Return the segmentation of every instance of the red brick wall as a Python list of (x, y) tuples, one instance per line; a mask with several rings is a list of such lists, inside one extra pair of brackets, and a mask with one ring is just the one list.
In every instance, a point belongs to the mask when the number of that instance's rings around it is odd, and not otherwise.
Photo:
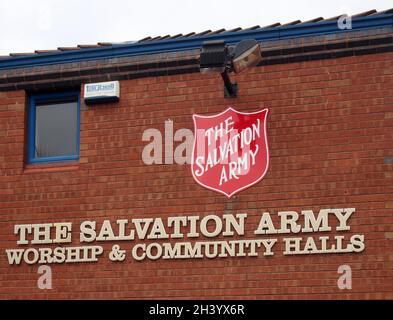
[[(393, 165), (384, 163), (384, 158), (393, 154), (393, 53), (259, 67), (238, 76), (239, 96), (236, 100), (223, 99), (222, 79), (217, 75), (192, 74), (121, 81), (121, 103), (91, 107), (81, 111), (80, 162), (60, 168), (26, 167), (24, 161), (26, 99), (24, 91), (0, 92), (0, 298), (234, 298), (239, 299), (308, 298), (370, 298), (374, 299), (393, 298), (393, 186)], [(263, 211), (270, 211), (312, 209), (354, 207), (357, 211), (350, 219), (351, 233), (365, 234), (366, 249), (362, 253), (297, 256), (283, 256), (278, 250), (273, 257), (142, 261), (137, 262), (130, 259), (118, 264), (103, 258), (96, 263), (52, 265), (53, 289), (45, 291), (37, 289), (38, 265), (9, 266), (4, 249), (17, 247), (13, 228), (14, 224), (69, 221), (74, 223), (74, 244), (79, 246), (77, 225), (82, 221), (92, 219), (99, 221), (110, 219), (199, 215), (246, 212), (249, 216), (246, 229), (251, 232)], [(143, 131), (148, 128), (164, 129), (164, 120), (173, 119), (175, 129), (186, 128), (193, 130), (192, 113), (221, 113), (229, 105), (241, 110), (254, 110), (261, 107), (269, 107), (268, 134), (271, 155), (269, 172), (262, 181), (230, 200), (219, 194), (202, 188), (194, 182), (188, 165), (144, 165), (140, 156), (145, 143), (141, 139)], [(351, 265), (353, 279), (352, 290), (338, 290), (338, 267), (343, 264)], [(103, 243), (106, 250), (111, 248), (112, 243)]]

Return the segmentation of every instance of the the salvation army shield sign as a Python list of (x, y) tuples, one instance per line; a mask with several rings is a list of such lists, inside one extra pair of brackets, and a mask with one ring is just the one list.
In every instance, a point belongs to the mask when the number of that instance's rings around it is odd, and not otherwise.
[(221, 193), (225, 195), (229, 198), (236, 193), (249, 187), (259, 182), (265, 175), (268, 169), (269, 161), (269, 154), (266, 129), (266, 125), (268, 109), (264, 109), (256, 112), (240, 112), (230, 107), (223, 112), (218, 114), (209, 116), (193, 115), (194, 123), (195, 136), (191, 166), (192, 174), (197, 183), (204, 187)]

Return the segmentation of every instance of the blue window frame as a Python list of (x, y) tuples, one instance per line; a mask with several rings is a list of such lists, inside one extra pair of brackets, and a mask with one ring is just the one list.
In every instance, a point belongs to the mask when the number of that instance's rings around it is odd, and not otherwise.
[(37, 94), (29, 96), (28, 115), (27, 159), (27, 163), (43, 163), (69, 161), (79, 159), (80, 119), (80, 99), (79, 92), (59, 92), (47, 94)]

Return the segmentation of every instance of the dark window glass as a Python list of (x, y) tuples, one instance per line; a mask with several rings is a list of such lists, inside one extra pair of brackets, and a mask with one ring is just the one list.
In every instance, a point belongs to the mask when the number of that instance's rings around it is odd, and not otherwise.
[(68, 91), (66, 92), (60, 92), (45, 94), (37, 94), (29, 96), (28, 128), (27, 151), (27, 163), (41, 163), (65, 161), (73, 161), (79, 159), (79, 92), (74, 92)]
[(78, 154), (77, 145), (77, 114), (78, 110), (77, 105), (77, 101), (73, 102), (53, 103), (42, 103), (36, 105), (35, 134), (35, 157), (39, 158), (44, 157), (65, 156)]

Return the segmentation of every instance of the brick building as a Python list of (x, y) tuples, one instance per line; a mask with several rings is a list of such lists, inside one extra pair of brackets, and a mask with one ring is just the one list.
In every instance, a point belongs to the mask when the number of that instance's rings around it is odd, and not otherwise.
[[(103, 43), (24, 54), (11, 54), (0, 59), (0, 298), (57, 299), (95, 298), (166, 299), (196, 298), (225, 299), (311, 299), (393, 299), (393, 293), (393, 187), (393, 10), (381, 12), (370, 11), (351, 17), (349, 25), (340, 26), (340, 17), (244, 29), (207, 31), (196, 34), (159, 37), (121, 44)], [(278, 234), (274, 255), (240, 256), (179, 259), (154, 259), (156, 251), (149, 252), (153, 259), (131, 259), (131, 248), (137, 244), (172, 242), (177, 239), (139, 239), (114, 242), (102, 231), (107, 240), (82, 243), (80, 225), (87, 221), (95, 221), (97, 236), (105, 220), (109, 221), (115, 233), (119, 234), (119, 220), (146, 219), (198, 216), (247, 214), (244, 236), (234, 233), (233, 239), (253, 239), (262, 214), (269, 211), (273, 224), (280, 226), (279, 212), (299, 212), (299, 224), (304, 223), (303, 210), (334, 213), (335, 208), (355, 208), (348, 222), (350, 229), (337, 233), (337, 222), (329, 218), (330, 233), (318, 228), (311, 234)], [(152, 128), (164, 133), (167, 121), (172, 120), (171, 138), (180, 128), (194, 131), (193, 114), (212, 115), (220, 113), (230, 106), (245, 113), (268, 107), (267, 129), (271, 164), (265, 177), (256, 184), (230, 198), (202, 187), (194, 181), (189, 165), (164, 160), (174, 155), (163, 146), (161, 163), (146, 164), (142, 159), (143, 150), (149, 142), (143, 140), (143, 133)], [(238, 96), (232, 99), (224, 98), (222, 81), (218, 73), (200, 73), (200, 54), (203, 41), (222, 40), (232, 47), (244, 39), (256, 39), (261, 45), (262, 61), (257, 66), (230, 78), (238, 83)], [(364, 249), (356, 252), (287, 255), (283, 253), (285, 237), (332, 237), (343, 234), (347, 237), (356, 234), (364, 236)], [(83, 245), (100, 245), (103, 249), (99, 260), (71, 263), (60, 259), (58, 264), (42, 258), (40, 248), (77, 247)], [(83, 85), (109, 81), (120, 81), (120, 101), (86, 105)], [(52, 276), (52, 290), (37, 287), (39, 265), (50, 265)], [(343, 264), (351, 268), (352, 289), (340, 289), (337, 284)], [(32, 249), (19, 264), (11, 263), (7, 249)], [(111, 261), (108, 256), (116, 243), (126, 250), (125, 261)], [(57, 130), (68, 133), (57, 139), (49, 137)], [(71, 223), (73, 228), (55, 228), (55, 223)], [(213, 240), (202, 235), (194, 241)], [(171, 140), (174, 149), (183, 141)], [(225, 240), (223, 233), (211, 238)], [(205, 229), (215, 228), (213, 219)], [(145, 247), (139, 247), (139, 257)]]

